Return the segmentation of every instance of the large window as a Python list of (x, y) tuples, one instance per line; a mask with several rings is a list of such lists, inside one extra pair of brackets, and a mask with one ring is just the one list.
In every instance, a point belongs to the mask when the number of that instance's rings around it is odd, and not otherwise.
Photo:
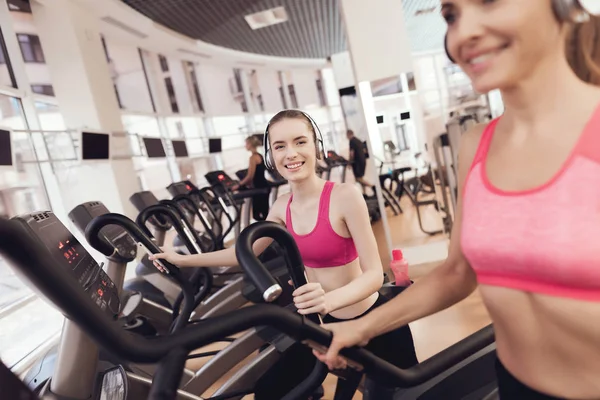
[[(32, 292), (21, 279), (17, 277), (7, 261), (0, 258), (0, 331), (0, 357), (10, 368), (58, 333), (64, 320), (61, 314)], [(12, 144), (15, 156), (15, 168), (11, 171), (4, 171), (0, 176), (0, 215), (11, 217), (37, 211), (50, 209), (39, 169), (38, 160), (33, 145), (33, 133), (24, 130), (27, 126), (19, 99), (0, 94), (0, 125), (13, 129)]]
[(9, 58), (7, 52), (1, 27), (0, 28), (0, 85), (5, 86), (12, 87), (16, 87), (16, 83), (14, 75), (12, 71), (12, 66), (10, 65)]
[(17, 36), (23, 57), (23, 60), (27, 63), (45, 63), (45, 60), (40, 41), (38, 35), (24, 34), (17, 34)]

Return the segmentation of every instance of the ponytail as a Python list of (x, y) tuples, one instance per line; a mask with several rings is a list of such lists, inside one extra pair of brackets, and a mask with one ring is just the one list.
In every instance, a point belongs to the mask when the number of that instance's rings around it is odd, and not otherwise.
[(587, 22), (573, 25), (570, 30), (568, 36), (566, 49), (568, 62), (575, 73), (581, 80), (596, 85), (600, 86), (600, 16), (593, 16), (593, 14)]

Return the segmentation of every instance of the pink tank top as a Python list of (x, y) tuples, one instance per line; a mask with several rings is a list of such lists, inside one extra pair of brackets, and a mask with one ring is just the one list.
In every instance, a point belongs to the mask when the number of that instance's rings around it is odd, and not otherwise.
[(286, 211), (286, 226), (295, 240), (303, 260), (306, 267), (315, 268), (321, 268), (343, 266), (356, 259), (358, 254), (352, 238), (346, 238), (339, 235), (333, 230), (329, 218), (329, 214), (331, 194), (334, 185), (333, 182), (327, 181), (321, 194), (316, 225), (311, 232), (305, 235), (299, 235), (294, 232), (291, 215), (290, 205), (293, 198), (293, 194), (289, 199)]
[(475, 271), (480, 284), (504, 287), (552, 296), (594, 301), (600, 301), (600, 108), (591, 118), (567, 160), (556, 174), (546, 183), (533, 189), (521, 191), (504, 191), (493, 186), (486, 175), (485, 164), (490, 143), (498, 120), (491, 121), (482, 135), (478, 149), (465, 184), (463, 196), (463, 210), (461, 238), (463, 253)]

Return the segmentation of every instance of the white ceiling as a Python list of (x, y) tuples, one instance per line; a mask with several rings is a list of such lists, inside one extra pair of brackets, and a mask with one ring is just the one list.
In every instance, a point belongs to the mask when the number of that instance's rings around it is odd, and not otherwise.
[[(339, 8), (339, 0), (121, 0), (126, 4), (154, 21), (186, 36), (210, 44), (234, 50), (250, 53), (288, 58), (321, 59), (326, 58), (333, 54), (347, 50), (346, 38)], [(405, 20), (413, 52), (419, 52), (443, 49), (443, 37), (447, 27), (439, 12), (439, 0), (402, 0), (405, 12)], [(257, 30), (252, 30), (244, 18), (246, 15), (279, 6), (285, 7), (289, 21)]]

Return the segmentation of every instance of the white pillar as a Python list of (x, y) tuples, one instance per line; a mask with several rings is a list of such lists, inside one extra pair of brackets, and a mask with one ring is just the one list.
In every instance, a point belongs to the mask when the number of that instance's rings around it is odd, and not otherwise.
[(248, 71), (241, 69), (240, 72), (240, 76), (242, 85), (242, 89), (245, 102), (248, 110), (245, 116), (247, 128), (249, 134), (255, 134), (255, 115), (256, 111), (254, 105), (254, 103), (250, 94), (251, 88), (248, 76)]
[[(366, 140), (369, 153), (373, 156), (368, 159), (368, 167), (372, 172), (367, 175), (376, 185), (376, 190), (380, 208), (382, 212), (382, 220), (388, 252), (391, 256), (392, 244), (391, 235), (378, 177), (378, 169), (374, 157), (384, 160), (384, 148), (376, 121), (376, 115), (371, 90), (371, 82), (382, 78), (398, 77), (403, 73), (412, 72), (412, 60), (408, 36), (404, 23), (404, 14), (401, 2), (396, 0), (341, 0), (341, 9), (348, 43), (350, 63), (342, 57), (338, 59), (351, 66), (354, 86), (359, 100), (356, 111), (363, 117), (361, 122), (357, 117), (357, 123), (365, 128), (356, 133)], [(348, 80), (347, 65), (343, 77)], [(334, 74), (337, 69), (334, 63)]]
[[(54, 89), (66, 126), (71, 129), (94, 129), (106, 132), (124, 132), (119, 107), (101, 41), (99, 22), (97, 18), (76, 2), (71, 0), (54, 0), (42, 4), (32, 0), (31, 4), (33, 16), (52, 79)], [(75, 182), (80, 186), (74, 187), (65, 184), (61, 189), (69, 210), (80, 202), (96, 199), (107, 203), (111, 211), (123, 213), (133, 219), (138, 213), (129, 201), (130, 195), (140, 189), (130, 154), (128, 140), (125, 135), (117, 135), (112, 138), (111, 152), (117, 159), (111, 160), (110, 165), (82, 166), (69, 172), (82, 175)]]

